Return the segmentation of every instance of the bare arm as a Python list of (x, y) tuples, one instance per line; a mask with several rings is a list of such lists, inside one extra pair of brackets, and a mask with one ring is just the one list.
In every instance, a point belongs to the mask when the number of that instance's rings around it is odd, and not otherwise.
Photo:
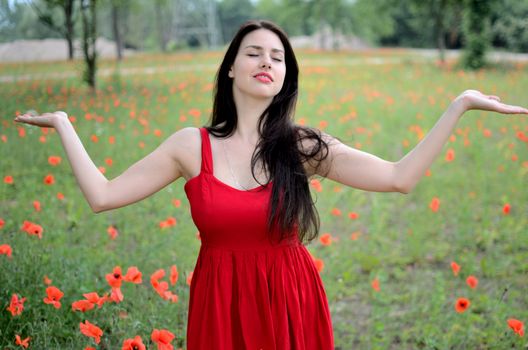
[(18, 116), (15, 121), (41, 126), (54, 127), (59, 134), (67, 156), (78, 184), (93, 211), (100, 212), (125, 206), (136, 202), (158, 191), (181, 176), (179, 156), (183, 149), (184, 139), (188, 131), (183, 129), (172, 135), (166, 140), (154, 151), (133, 165), (118, 177), (109, 181), (97, 168), (87, 153), (67, 116), (64, 112), (47, 113), (40, 116)]
[(463, 113), (472, 109), (491, 111), (507, 114), (528, 114), (528, 110), (521, 107), (502, 104), (497, 96), (488, 96), (474, 90), (467, 90), (453, 101), (424, 139), (412, 150), (398, 162), (389, 162), (368, 153), (351, 148), (334, 139), (329, 148), (329, 156), (318, 174), (352, 187), (369, 191), (384, 192), (393, 192), (410, 193), (441, 151)]

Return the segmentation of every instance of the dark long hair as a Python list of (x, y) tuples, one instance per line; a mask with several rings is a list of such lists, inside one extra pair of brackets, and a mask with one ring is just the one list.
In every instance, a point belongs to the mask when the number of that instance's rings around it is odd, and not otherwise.
[[(313, 162), (315, 159), (317, 168), (328, 155), (328, 144), (323, 139), (319, 130), (294, 124), (294, 115), (298, 92), (298, 78), (299, 70), (293, 50), (285, 32), (272, 22), (262, 20), (245, 22), (237, 32), (230, 44), (217, 73), (214, 91), (214, 103), (210, 123), (206, 129), (215, 136), (222, 138), (230, 135), (236, 130), (238, 118), (233, 95), (233, 80), (227, 75), (234, 62), (243, 38), (249, 33), (258, 29), (268, 29), (279, 37), (285, 49), (286, 74), (282, 88), (259, 118), (258, 127), (259, 139), (251, 160), (251, 171), (256, 182), (255, 170), (256, 164), (261, 164), (269, 176), (269, 181), (273, 181), (271, 198), (268, 210), (268, 229), (271, 240), (275, 233), (279, 231), (279, 240), (287, 238), (297, 229), (300, 242), (308, 242), (317, 237), (320, 224), (319, 217), (310, 192), (308, 180), (303, 164), (308, 161)], [(309, 149), (303, 146), (310, 143)]]

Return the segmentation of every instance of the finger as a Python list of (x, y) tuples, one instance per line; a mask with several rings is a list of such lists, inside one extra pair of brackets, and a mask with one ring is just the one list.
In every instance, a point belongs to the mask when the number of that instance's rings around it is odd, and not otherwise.
[(528, 109), (519, 106), (503, 105), (502, 107), (501, 113), (510, 114), (528, 114)]

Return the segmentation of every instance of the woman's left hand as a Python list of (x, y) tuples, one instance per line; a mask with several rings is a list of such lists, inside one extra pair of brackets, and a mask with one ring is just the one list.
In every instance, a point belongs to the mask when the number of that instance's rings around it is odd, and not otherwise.
[(528, 114), (528, 109), (518, 106), (510, 105), (500, 102), (500, 98), (498, 96), (490, 95), (486, 95), (476, 90), (465, 90), (462, 94), (458, 96), (456, 100), (463, 104), (465, 110), (477, 110), (492, 111), (504, 114)]

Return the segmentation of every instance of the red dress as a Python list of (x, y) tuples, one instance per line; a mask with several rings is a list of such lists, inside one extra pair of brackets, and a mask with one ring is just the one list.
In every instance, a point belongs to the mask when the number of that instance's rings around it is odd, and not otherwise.
[(200, 174), (186, 182), (184, 188), (190, 203), (192, 218), (200, 233), (201, 245), (191, 282), (187, 331), (187, 350), (329, 350), (334, 348), (332, 326), (326, 294), (321, 279), (310, 254), (294, 233), (291, 240), (271, 244), (266, 232), (267, 209), (272, 184), (251, 189), (247, 191), (239, 190), (222, 182), (214, 176), (209, 134), (205, 128), (200, 128), (202, 143), (202, 161)]

